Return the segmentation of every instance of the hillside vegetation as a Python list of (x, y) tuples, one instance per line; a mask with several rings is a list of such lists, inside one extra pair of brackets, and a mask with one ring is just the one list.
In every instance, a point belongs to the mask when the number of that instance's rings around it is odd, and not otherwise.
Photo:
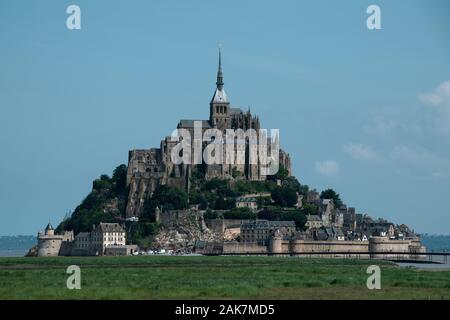
[[(159, 185), (151, 196), (144, 201), (144, 211), (138, 222), (125, 222), (125, 213), (129, 190), (126, 185), (127, 166), (122, 164), (115, 168), (111, 177), (105, 174), (93, 181), (92, 190), (75, 209), (72, 215), (64, 219), (57, 228), (57, 232), (64, 230), (74, 230), (74, 234), (91, 231), (93, 225), (103, 222), (124, 222), (127, 228), (129, 242), (138, 244), (147, 247), (151, 244), (160, 227), (155, 220), (155, 212), (156, 206), (162, 210), (187, 209), (192, 206), (196, 206), (201, 210), (206, 210), (205, 218), (286, 220), (295, 221), (297, 229), (304, 229), (306, 221), (306, 214), (317, 214), (318, 207), (312, 205), (305, 205), (299, 209), (294, 208), (298, 201), (297, 194), (306, 195), (309, 189), (308, 185), (303, 185), (293, 176), (288, 177), (287, 170), (281, 166), (277, 175), (268, 177), (267, 181), (246, 181), (239, 172), (234, 172), (236, 179), (217, 179), (205, 180), (201, 171), (195, 171), (191, 179), (191, 188), (189, 194), (183, 190), (166, 185)], [(235, 208), (235, 199), (241, 195), (263, 193), (271, 195), (257, 198), (260, 211), (256, 213), (246, 208)], [(322, 195), (335, 199), (337, 204), (341, 201), (337, 193), (330, 189), (324, 191)]]

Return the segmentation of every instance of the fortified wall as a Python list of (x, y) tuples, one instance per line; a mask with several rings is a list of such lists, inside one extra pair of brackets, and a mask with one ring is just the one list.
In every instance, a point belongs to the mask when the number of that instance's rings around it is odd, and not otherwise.
[(214, 232), (221, 233), (225, 233), (227, 229), (240, 229), (241, 225), (250, 221), (252, 220), (240, 219), (206, 219), (205, 221), (208, 228)]
[(51, 256), (66, 255), (70, 255), (72, 248), (74, 237), (73, 231), (65, 231), (60, 235), (56, 235), (52, 226), (49, 223), (44, 232), (38, 233), (37, 256)]
[[(281, 237), (272, 236), (268, 246), (250, 242), (223, 242), (222, 253), (231, 254), (239, 254), (258, 253), (262, 254), (269, 253), (281, 254), (310, 253), (335, 252), (344, 254), (356, 254), (360, 253), (360, 257), (364, 257), (369, 258), (368, 252), (380, 252), (380, 254), (374, 254), (369, 257), (381, 259), (392, 258), (397, 258), (387, 254), (388, 252), (405, 253), (399, 258), (419, 260), (425, 257), (419, 253), (426, 253), (426, 248), (420, 244), (419, 239), (401, 240), (391, 240), (386, 237), (372, 237), (367, 241), (326, 241), (304, 240), (288, 240)], [(215, 253), (218, 253), (217, 244), (215, 245)], [(386, 255), (381, 253), (386, 252)]]
[[(426, 247), (421, 244), (419, 239), (401, 240), (391, 240), (386, 237), (371, 237), (369, 240), (369, 251), (374, 252), (395, 252), (422, 253), (426, 253)], [(408, 258), (415, 259), (419, 259), (425, 257), (422, 255), (414, 254), (410, 254)], [(385, 254), (376, 254), (371, 256), (374, 258), (385, 258), (389, 256)]]
[(260, 245), (256, 243), (246, 242), (245, 243), (239, 242), (224, 242), (223, 245), (223, 253), (255, 253), (264, 254), (268, 253), (268, 249), (267, 246)]
[(320, 252), (338, 252), (349, 253), (368, 252), (369, 245), (369, 241), (325, 241), (303, 240), (285, 240), (274, 238), (272, 238), (269, 247), (270, 252), (275, 253), (297, 253)]

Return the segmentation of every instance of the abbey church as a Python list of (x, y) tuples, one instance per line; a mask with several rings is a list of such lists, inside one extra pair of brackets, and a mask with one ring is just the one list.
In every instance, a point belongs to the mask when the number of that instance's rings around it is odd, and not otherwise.
[[(190, 185), (190, 179), (193, 173), (199, 173), (206, 179), (218, 178), (227, 179), (243, 179), (255, 181), (261, 181), (267, 178), (260, 162), (249, 161), (250, 148), (257, 148), (247, 141), (242, 146), (236, 145), (236, 149), (243, 148), (242, 152), (245, 153), (245, 161), (233, 163), (207, 164), (203, 161), (199, 164), (194, 161), (188, 163), (176, 164), (172, 161), (171, 153), (179, 142), (168, 136), (160, 142), (160, 148), (142, 149), (129, 151), (127, 181), (130, 191), (126, 211), (127, 217), (140, 216), (142, 212), (145, 199), (151, 196), (157, 186), (165, 184), (189, 191)], [(209, 120), (180, 120), (177, 127), (190, 133), (193, 138), (195, 127), (200, 124), (202, 134), (209, 129), (219, 129), (225, 138), (227, 129), (241, 130), (255, 129), (257, 133), (261, 128), (259, 117), (251, 114), (250, 109), (246, 112), (239, 108), (232, 107), (224, 88), (224, 81), (222, 66), (221, 52), (219, 50), (219, 59), (216, 86), (209, 108)], [(291, 162), (288, 154), (279, 148), (279, 165), (285, 168), (290, 176), (291, 173)], [(202, 150), (207, 146), (202, 140), (199, 145)], [(223, 142), (223, 150), (226, 155), (225, 146)]]

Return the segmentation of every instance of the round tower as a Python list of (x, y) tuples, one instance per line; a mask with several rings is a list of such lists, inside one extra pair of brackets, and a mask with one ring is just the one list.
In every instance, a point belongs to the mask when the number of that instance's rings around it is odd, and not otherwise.
[(49, 236), (53, 236), (54, 234), (54, 229), (51, 224), (52, 223), (48, 223), (47, 227), (45, 229), (45, 235)]
[(279, 230), (276, 230), (272, 236), (271, 236), (269, 244), (269, 252), (272, 253), (281, 253), (283, 252), (282, 247), (282, 238), (281, 234)]

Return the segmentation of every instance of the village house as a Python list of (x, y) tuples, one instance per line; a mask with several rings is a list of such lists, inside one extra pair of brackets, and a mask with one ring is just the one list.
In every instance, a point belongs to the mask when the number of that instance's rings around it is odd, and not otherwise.
[(280, 234), (287, 236), (293, 235), (296, 229), (294, 221), (278, 221), (258, 220), (244, 223), (241, 226), (241, 242), (252, 242), (267, 246), (271, 236), (275, 231), (279, 231)]
[(258, 208), (258, 202), (256, 198), (254, 197), (238, 197), (236, 200), (236, 208), (248, 208), (252, 210), (252, 211), (256, 211)]
[(101, 223), (97, 226), (94, 225), (91, 234), (91, 251), (96, 255), (103, 255), (107, 246), (115, 246), (120, 245), (124, 246), (126, 243), (126, 238), (125, 231), (121, 225), (117, 223)]
[(126, 233), (124, 228), (118, 223), (99, 223), (99, 225), (93, 225), (91, 232), (79, 232), (74, 238), (74, 243), (71, 255), (117, 255), (130, 255), (139, 249), (134, 245), (126, 245)]
[(323, 222), (321, 218), (317, 215), (308, 215), (307, 218), (306, 226), (310, 229), (317, 229), (323, 227)]

